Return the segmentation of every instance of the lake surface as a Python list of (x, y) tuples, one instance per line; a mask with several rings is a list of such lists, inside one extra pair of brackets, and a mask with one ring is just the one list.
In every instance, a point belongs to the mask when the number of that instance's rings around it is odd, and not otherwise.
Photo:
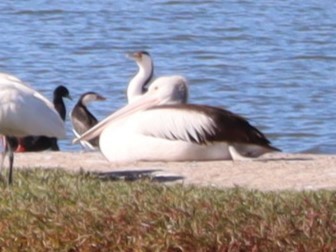
[[(0, 63), (1, 71), (16, 75), (50, 98), (55, 87), (61, 84), (66, 85), (72, 94), (73, 101), (65, 101), (69, 112), (81, 94), (87, 91), (96, 91), (109, 98), (105, 102), (92, 104), (91, 110), (100, 120), (126, 103), (125, 91), (128, 83), (137, 70), (136, 64), (124, 56), (128, 51), (146, 50), (150, 52), (154, 60), (156, 76), (171, 74), (183, 74), (190, 82), (190, 102), (221, 106), (246, 117), (267, 135), (274, 145), (286, 152), (336, 153), (336, 38), (335, 34), (336, 20), (336, 1), (296, 1), (292, 0), (276, 1), (197, 1), (154, 0), (150, 1), (97, 1), (51, 0), (12, 1), (0, 1)], [(72, 145), (71, 123), (67, 119), (68, 139), (59, 142), (62, 150), (80, 150), (80, 145)]]

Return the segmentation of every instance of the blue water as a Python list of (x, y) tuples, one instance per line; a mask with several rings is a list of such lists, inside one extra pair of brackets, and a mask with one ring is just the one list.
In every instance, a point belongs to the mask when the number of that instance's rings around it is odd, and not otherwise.
[[(170, 0), (134, 1), (129, 0), (117, 1), (82, 1), (66, 0), (56, 1), (44, 0), (14, 1), (6, 0), (0, 2), (0, 71), (16, 75), (50, 98), (55, 87), (61, 84), (68, 86), (74, 100), (65, 102), (70, 112), (81, 93), (94, 90), (108, 97), (106, 102), (93, 104), (90, 108), (100, 120), (126, 103), (125, 92), (128, 82), (137, 69), (136, 64), (125, 57), (127, 51), (146, 50), (150, 52), (154, 60), (156, 75), (181, 74), (187, 77), (190, 83), (190, 102), (221, 106), (246, 117), (269, 137), (273, 144), (286, 152), (336, 153), (336, 84), (336, 38), (335, 34), (336, 20), (336, 2), (325, 0), (315, 1), (311, 0), (303, 1), (286, 0), (282, 1), (255, 1), (241, 0), (223, 1), (207, 0), (180, 1)], [(67, 120), (68, 138), (59, 142), (62, 150), (79, 150), (80, 146), (72, 144), (71, 122)]]

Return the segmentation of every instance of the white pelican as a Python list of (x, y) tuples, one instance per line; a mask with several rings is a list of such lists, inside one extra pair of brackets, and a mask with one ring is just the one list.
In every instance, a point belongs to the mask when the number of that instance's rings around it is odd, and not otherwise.
[(146, 87), (151, 80), (153, 76), (154, 66), (153, 67), (153, 62), (149, 53), (145, 51), (138, 51), (140, 52), (136, 52), (127, 54), (128, 57), (134, 60), (137, 64), (139, 69), (138, 70), (137, 74), (133, 77), (129, 83), (127, 90), (127, 95), (128, 103), (132, 102), (145, 93)]
[[(40, 136), (41, 135), (50, 137), (63, 138), (65, 137), (65, 128), (62, 120), (51, 102), (41, 94), (29, 86), (24, 83), (19, 79), (11, 75), (0, 73), (0, 133), (8, 138), (11, 137)], [(12, 184), (12, 179), (13, 161), (14, 157), (13, 153), (13, 149), (9, 141), (2, 156), (1, 168), (7, 152), (9, 153), (9, 171), (8, 182)]]
[(232, 159), (231, 149), (238, 150), (234, 153), (248, 157), (257, 157), (267, 152), (280, 151), (276, 148), (271, 146), (269, 140), (256, 128), (250, 125), (248, 121), (238, 115), (220, 108), (203, 105), (185, 104), (187, 97), (187, 82), (183, 77), (179, 76), (159, 77), (153, 82), (146, 93), (136, 101), (113, 113), (73, 142), (88, 140), (100, 135), (100, 149), (105, 157), (110, 161), (120, 163), (138, 161), (190, 161), (223, 160)]
[[(30, 136), (22, 138), (11, 138), (6, 140), (12, 141), (12, 147), (17, 146), (15, 152), (24, 152), (41, 151), (49, 149), (53, 151), (59, 151), (59, 147), (57, 142), (57, 138), (52, 137), (40, 136)], [(56, 109), (63, 121), (65, 121), (66, 113), (66, 108), (63, 99), (64, 98), (72, 99), (70, 95), (69, 90), (65, 86), (61, 85), (56, 87), (53, 93), (53, 100), (54, 108)]]
[[(76, 137), (80, 136), (82, 134), (94, 126), (99, 122), (94, 115), (89, 111), (87, 107), (90, 102), (97, 101), (103, 101), (107, 99), (96, 92), (87, 92), (82, 94), (70, 114), (70, 116), (73, 128), (73, 131)], [(85, 150), (94, 150), (98, 147), (99, 143), (99, 138), (97, 137), (88, 141), (81, 141), (81, 144)]]

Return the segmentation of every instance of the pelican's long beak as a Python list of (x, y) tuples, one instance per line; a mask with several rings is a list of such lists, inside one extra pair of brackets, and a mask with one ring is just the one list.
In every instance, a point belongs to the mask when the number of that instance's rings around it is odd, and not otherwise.
[(74, 139), (72, 143), (77, 143), (82, 140), (89, 140), (98, 136), (102, 133), (102, 131), (110, 125), (135, 113), (142, 110), (146, 110), (146, 109), (159, 104), (160, 100), (158, 99), (145, 94), (137, 100), (130, 104), (129, 104), (118, 110), (106, 118), (101, 121), (96, 125), (84, 133), (79, 137)]

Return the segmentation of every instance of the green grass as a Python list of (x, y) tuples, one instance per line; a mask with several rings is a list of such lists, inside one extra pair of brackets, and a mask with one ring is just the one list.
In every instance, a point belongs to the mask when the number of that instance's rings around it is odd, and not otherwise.
[(336, 247), (336, 193), (332, 191), (302, 192), (281, 192), (275, 193), (246, 190), (239, 188), (223, 190), (212, 188), (201, 188), (179, 185), (169, 186), (148, 181), (128, 182), (103, 181), (86, 174), (72, 174), (59, 170), (38, 170), (15, 171), (13, 186), (0, 185), (0, 251), (312, 251), (331, 250)]

